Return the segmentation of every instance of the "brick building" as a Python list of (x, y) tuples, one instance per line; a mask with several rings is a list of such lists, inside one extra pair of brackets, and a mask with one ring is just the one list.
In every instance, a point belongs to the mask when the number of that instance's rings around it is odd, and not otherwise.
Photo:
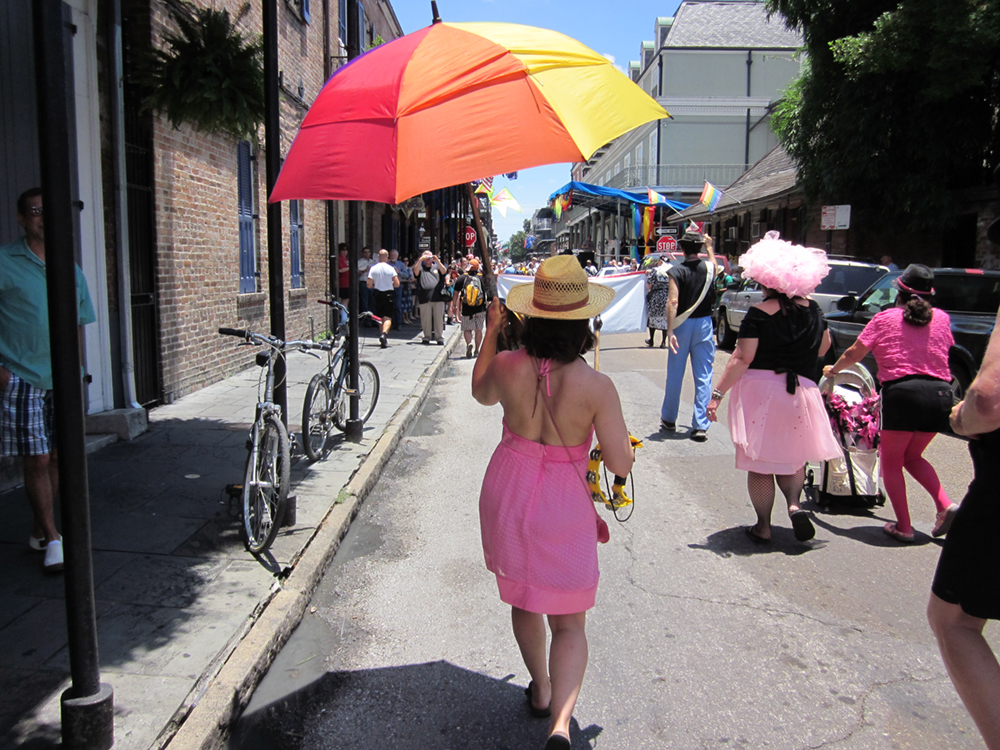
[[(265, 155), (263, 127), (255, 141), (238, 141), (227, 135), (199, 132), (186, 123), (175, 129), (165, 117), (142, 110), (143, 90), (134, 76), (140, 59), (152, 46), (163, 48), (166, 34), (177, 32), (176, 14), (192, 14), (192, 8), (227, 9), (242, 34), (253, 39), (262, 36), (261, 4), (232, 0), (68, 0), (67, 42), (72, 48), (76, 183), (72, 188), (79, 210), (78, 259), (87, 277), (99, 320), (85, 330), (86, 402), (90, 417), (168, 402), (247, 366), (254, 354), (215, 333), (219, 325), (269, 330)], [(330, 73), (346, 62), (348, 3), (357, 3), (358, 30), (363, 48), (400, 36), (403, 32), (388, 0), (278, 0), (281, 150), (286, 152), (300, 123)], [(39, 183), (39, 174), (31, 0), (6, 0), (0, 6), (0, 58), (10, 62), (0, 69), (0, 95), (5, 103), (0, 130), (0, 244), (19, 237), (14, 207), (17, 194)], [(329, 290), (329, 249), (345, 239), (345, 206), (306, 200), (282, 205), (282, 244), (287, 336), (296, 338), (325, 328), (326, 309), (314, 301)], [(417, 235), (413, 217), (393, 207), (363, 203), (361, 237), (364, 244), (398, 246)]]

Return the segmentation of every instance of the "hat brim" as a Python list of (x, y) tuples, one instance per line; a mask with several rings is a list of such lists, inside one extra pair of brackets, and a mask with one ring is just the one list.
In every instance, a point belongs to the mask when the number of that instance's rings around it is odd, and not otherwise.
[(615, 291), (606, 285), (596, 282), (588, 282), (589, 294), (588, 303), (583, 307), (571, 310), (558, 311), (544, 310), (536, 307), (533, 298), (534, 283), (521, 283), (511, 288), (505, 302), (505, 306), (509, 309), (524, 316), (540, 318), (573, 320), (593, 318), (607, 308), (615, 298)]

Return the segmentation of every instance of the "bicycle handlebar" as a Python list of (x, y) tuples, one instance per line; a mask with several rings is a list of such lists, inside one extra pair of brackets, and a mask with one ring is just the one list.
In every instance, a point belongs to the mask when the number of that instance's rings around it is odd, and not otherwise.
[[(349, 314), (348, 310), (345, 306), (338, 302), (324, 299), (318, 299), (316, 302), (339, 309), (345, 313)], [(382, 318), (369, 311), (359, 312), (359, 318), (369, 318), (379, 323), (382, 323)]]
[(226, 335), (233, 336), (246, 339), (249, 333), (247, 330), (227, 328), (225, 327), (220, 327), (217, 332), (221, 335)]

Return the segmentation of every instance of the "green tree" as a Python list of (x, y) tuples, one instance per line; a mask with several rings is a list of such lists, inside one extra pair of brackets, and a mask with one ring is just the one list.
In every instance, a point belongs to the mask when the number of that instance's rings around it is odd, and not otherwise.
[(800, 166), (800, 178), (809, 199), (852, 204), (852, 223), (874, 231), (895, 227), (919, 231), (938, 226), (955, 209), (953, 190), (989, 184), (991, 167), (1000, 157), (997, 120), (1000, 109), (1000, 0), (953, 0), (946, 5), (930, 0), (767, 0), (768, 11), (782, 15), (789, 26), (802, 29), (809, 59), (773, 115), (772, 125), (781, 143)]
[(530, 220), (526, 219), (523, 222), (523, 228), (511, 236), (508, 242), (508, 248), (512, 262), (521, 262), (527, 259), (528, 251), (525, 247), (526, 239), (531, 227)]

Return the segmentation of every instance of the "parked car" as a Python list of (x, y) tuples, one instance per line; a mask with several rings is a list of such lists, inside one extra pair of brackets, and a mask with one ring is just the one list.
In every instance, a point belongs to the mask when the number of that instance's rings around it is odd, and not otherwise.
[[(848, 295), (856, 296), (890, 272), (887, 267), (853, 260), (829, 259), (830, 271), (810, 297), (816, 301), (825, 314), (834, 311), (839, 300)], [(731, 348), (735, 343), (740, 325), (749, 308), (763, 300), (763, 289), (754, 281), (748, 279), (736, 283), (724, 292), (719, 301), (715, 319), (717, 344), (721, 348)]]
[(599, 270), (597, 277), (603, 277), (620, 275), (634, 273), (629, 266), (616, 267), (614, 266), (605, 266)]
[[(979, 269), (939, 268), (933, 270), (935, 275), (933, 304), (949, 314), (955, 343), (950, 352), (949, 363), (957, 391), (962, 395), (978, 371), (1000, 306), (1000, 271), (986, 271)], [(837, 306), (839, 311), (826, 315), (833, 343), (825, 362), (831, 363), (853, 344), (867, 323), (876, 313), (894, 306), (897, 292), (894, 282), (902, 272), (893, 272), (880, 279), (860, 296), (851, 295), (841, 299)], [(874, 374), (878, 370), (873, 357), (870, 353), (862, 362)]]

